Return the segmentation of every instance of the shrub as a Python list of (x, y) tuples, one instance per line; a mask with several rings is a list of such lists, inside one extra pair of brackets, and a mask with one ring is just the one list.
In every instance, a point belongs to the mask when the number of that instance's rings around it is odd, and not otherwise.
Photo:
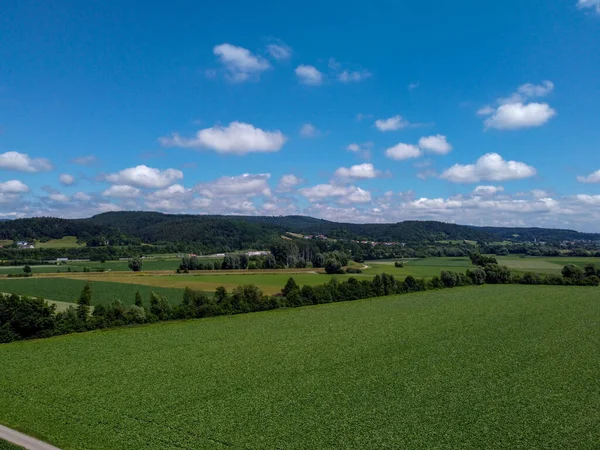
[(403, 268), (404, 266), (403, 262), (397, 261), (394, 264), (394, 266), (397, 268)]

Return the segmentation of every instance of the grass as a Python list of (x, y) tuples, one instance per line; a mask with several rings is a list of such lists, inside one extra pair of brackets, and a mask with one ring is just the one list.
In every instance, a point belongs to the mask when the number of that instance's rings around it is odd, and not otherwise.
[(23, 448), (15, 445), (4, 440), (1, 440), (0, 438), (0, 450), (23, 450)]
[(37, 248), (50, 248), (54, 249), (63, 248), (71, 248), (84, 247), (86, 244), (78, 244), (76, 236), (66, 236), (59, 239), (52, 239), (48, 241), (44, 242), (36, 241), (34, 246)]
[(136, 327), (0, 345), (3, 368), (0, 380), (0, 422), (65, 449), (166, 448), (473, 448), (597, 448), (600, 444), (600, 306), (597, 288), (530, 286), (484, 286), (235, 316)]
[[(46, 298), (59, 302), (71, 303), (76, 302), (86, 281), (61, 278), (43, 278), (9, 279), (0, 279), (0, 292)], [(152, 291), (165, 296), (173, 304), (178, 304), (182, 298), (183, 290), (170, 288), (99, 281), (92, 280), (93, 304), (107, 304), (115, 300), (119, 300), (126, 305), (134, 304), (135, 291), (139, 291), (145, 302), (149, 303), (149, 296)], [(68, 305), (58, 304), (58, 310), (66, 309)]]

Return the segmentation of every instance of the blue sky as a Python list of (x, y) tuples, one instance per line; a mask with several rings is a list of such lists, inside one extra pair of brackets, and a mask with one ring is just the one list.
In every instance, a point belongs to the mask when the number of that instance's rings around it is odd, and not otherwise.
[(506, 0), (502, 2), (458, 1), (303, 2), (293, 7), (286, 2), (94, 2), (21, 0), (3, 6), (0, 28), (0, 217), (51, 216), (80, 217), (120, 209), (209, 214), (301, 214), (351, 222), (392, 222), (410, 219), (430, 219), (481, 225), (534, 225), (600, 231), (600, 51), (600, 0)]

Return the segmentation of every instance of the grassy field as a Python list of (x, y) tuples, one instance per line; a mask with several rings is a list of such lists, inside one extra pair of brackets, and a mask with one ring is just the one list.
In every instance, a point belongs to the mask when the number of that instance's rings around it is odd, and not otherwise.
[(42, 242), (38, 241), (35, 242), (35, 248), (50, 248), (54, 249), (63, 248), (71, 248), (84, 247), (86, 244), (78, 244), (76, 236), (66, 236), (60, 239), (52, 239), (46, 242)]
[[(14, 279), (0, 278), (0, 292), (46, 298), (60, 302), (76, 302), (85, 283), (85, 280), (79, 280), (60, 278), (38, 278)], [(109, 282), (92, 280), (93, 304), (107, 304), (119, 299), (126, 306), (134, 303), (135, 292), (139, 291), (146, 303), (148, 303), (150, 294), (153, 291), (166, 297), (170, 303), (177, 304), (182, 300), (183, 290), (173, 288)], [(59, 310), (65, 309), (66, 305), (57, 305)]]
[(600, 441), (600, 305), (596, 288), (529, 286), (482, 286), (268, 312), (64, 336), (50, 339), (0, 345), (0, 360), (4, 361), (0, 387), (0, 423), (41, 438), (65, 449), (178, 448), (507, 448), (598, 448)]

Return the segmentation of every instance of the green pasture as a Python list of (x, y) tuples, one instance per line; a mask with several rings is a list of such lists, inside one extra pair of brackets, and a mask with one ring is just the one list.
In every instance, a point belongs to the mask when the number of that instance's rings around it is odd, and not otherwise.
[(60, 239), (52, 239), (45, 242), (35, 241), (35, 248), (50, 248), (54, 249), (65, 248), (72, 248), (83, 247), (86, 245), (77, 243), (77, 238), (74, 236), (66, 236)]
[[(34, 297), (39, 297), (59, 302), (76, 303), (86, 280), (59, 278), (24, 278), (18, 279), (0, 278), (0, 293), (12, 293)], [(134, 304), (136, 290), (140, 292), (145, 302), (149, 302), (150, 292), (155, 292), (166, 297), (170, 303), (177, 304), (181, 301), (183, 290), (174, 288), (98, 281), (94, 280), (91, 284), (93, 297), (92, 304), (107, 304), (119, 299), (125, 305)], [(64, 309), (66, 305), (58, 304), (58, 310)]]
[(454, 448), (469, 449), (596, 448), (600, 447), (600, 308), (598, 288), (506, 285), (462, 288), (309, 307), (94, 332), (0, 345), (0, 422), (65, 449), (98, 449), (259, 448), (263, 449), (350, 448)]

